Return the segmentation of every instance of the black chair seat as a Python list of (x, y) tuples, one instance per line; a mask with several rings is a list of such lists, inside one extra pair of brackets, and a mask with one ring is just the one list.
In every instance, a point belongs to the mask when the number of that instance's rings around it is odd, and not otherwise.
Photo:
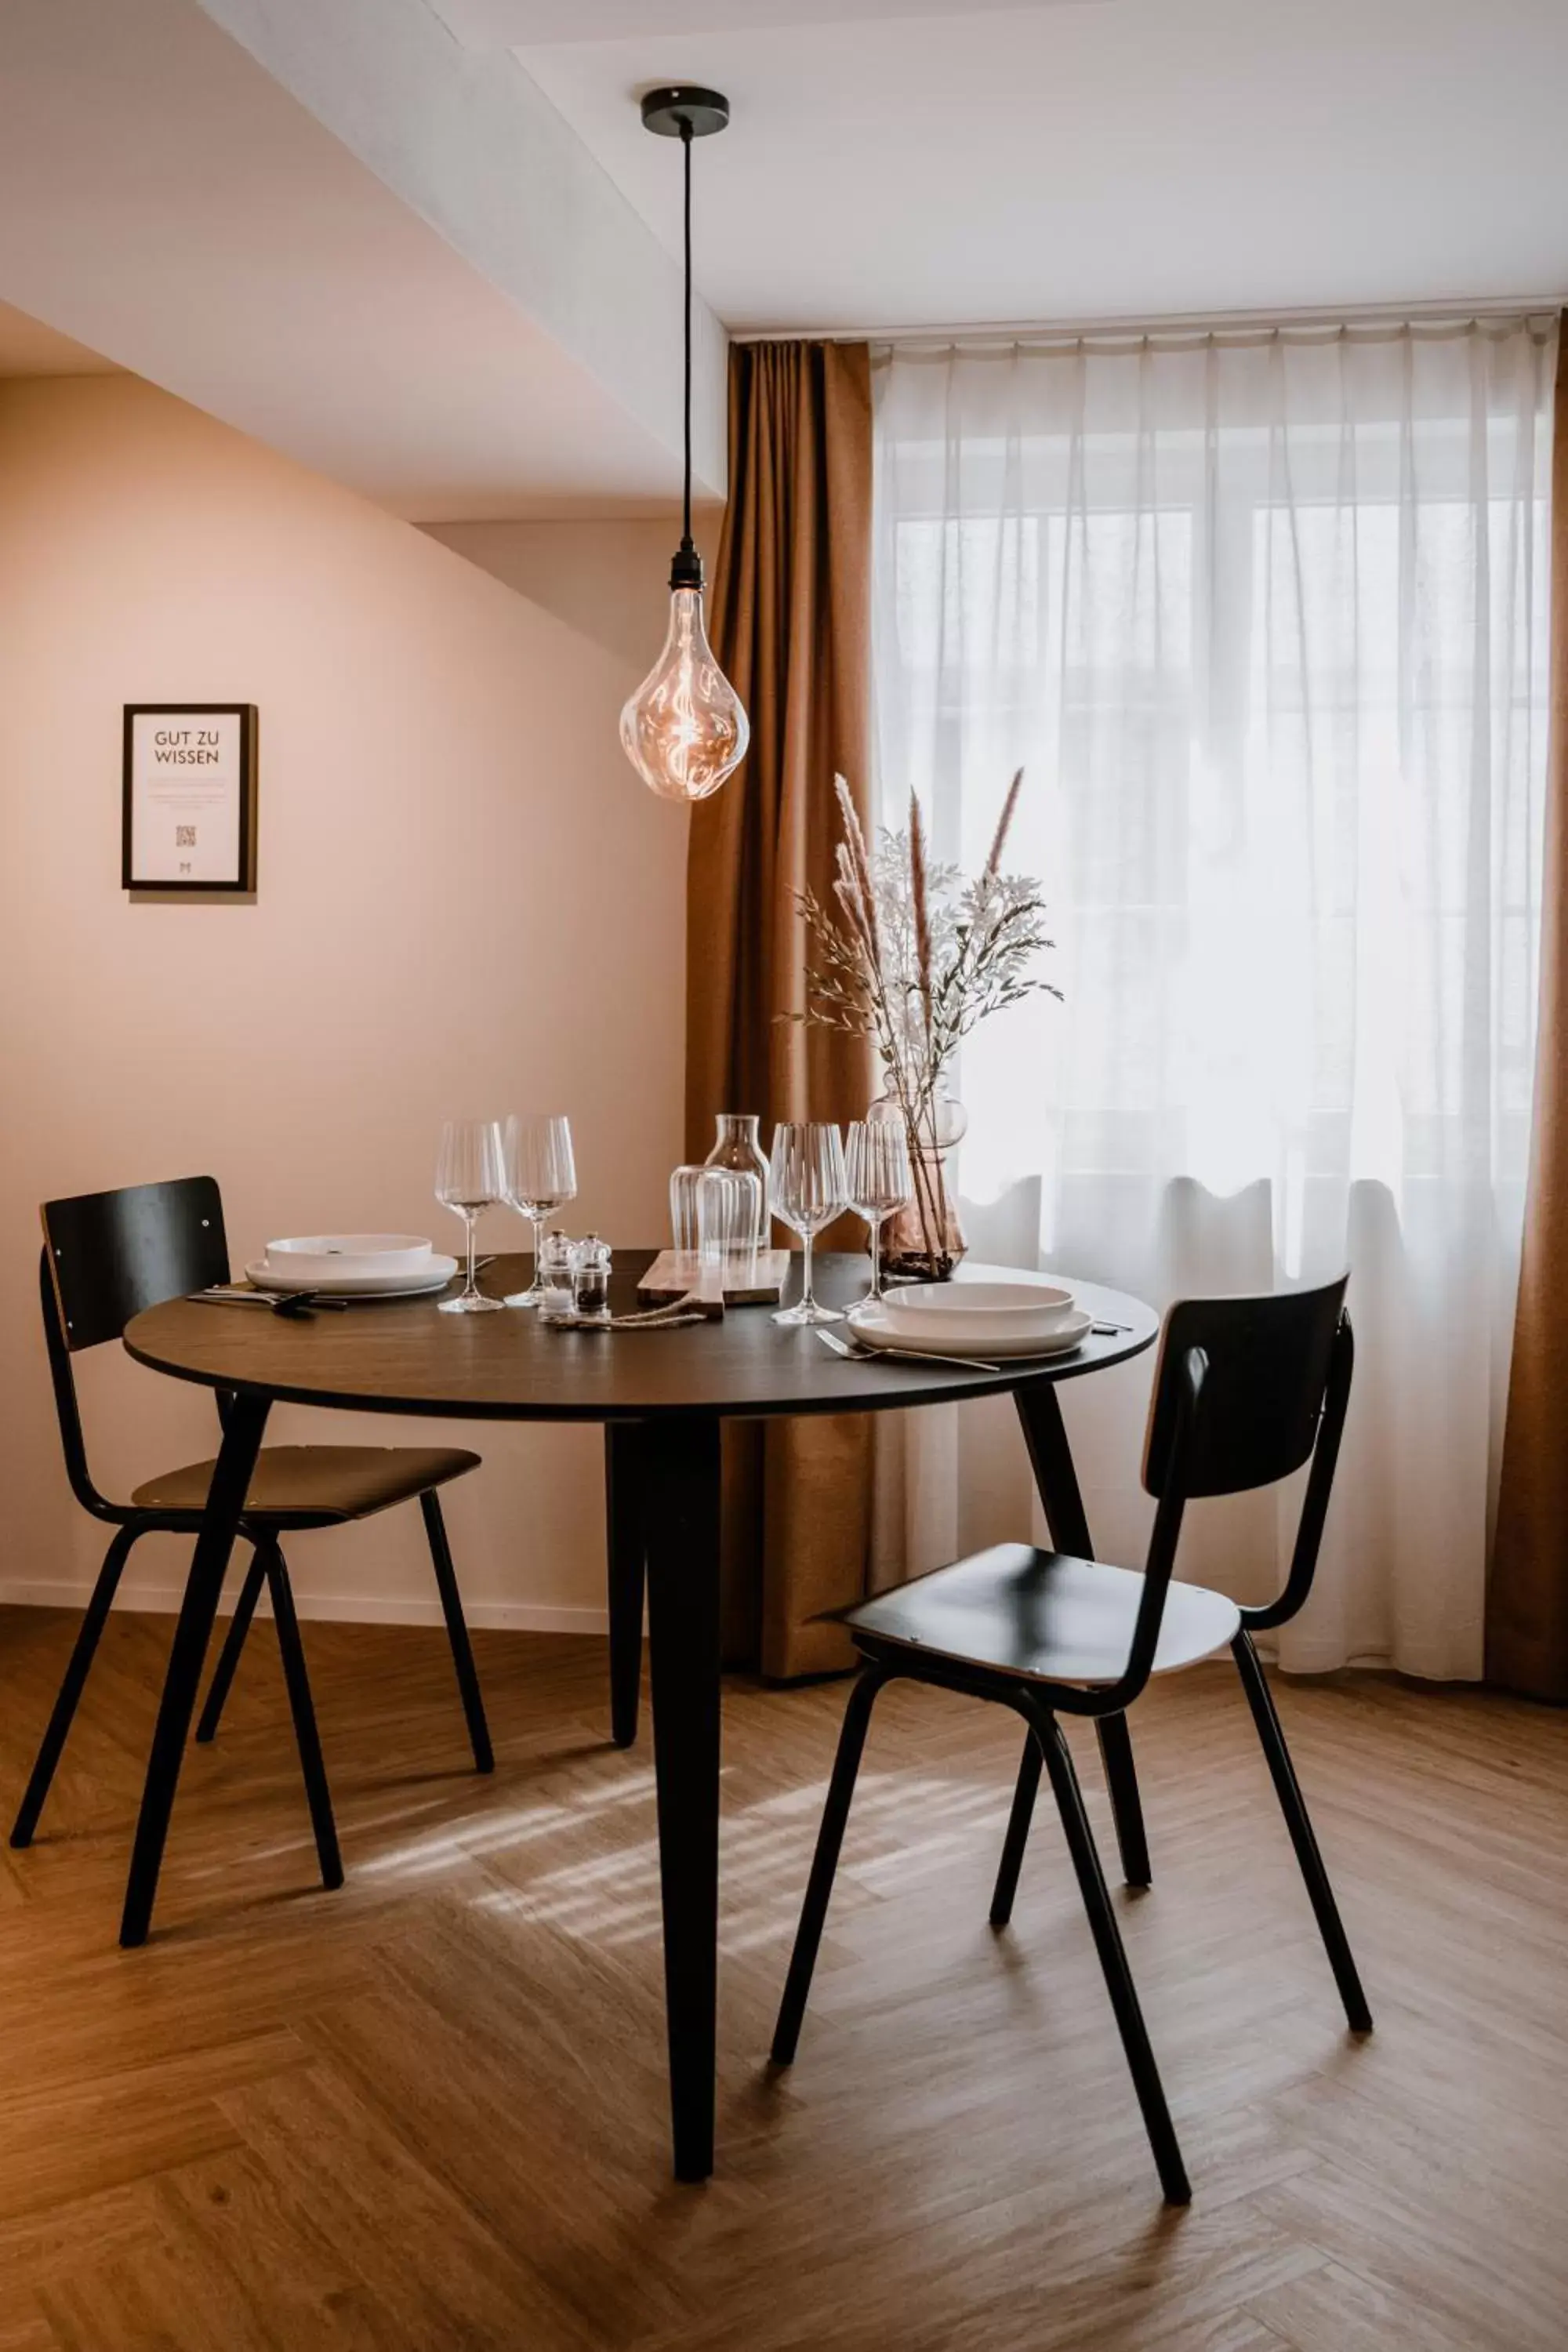
[[(410, 1447), (284, 1446), (262, 1450), (247, 1496), (247, 1517), (280, 1528), (302, 1528), (358, 1519), (426, 1494), (479, 1466), (481, 1457), (465, 1450)], [(132, 1503), (140, 1510), (199, 1515), (205, 1508), (215, 1460), (183, 1466), (145, 1483), (133, 1491)]]
[[(1114, 1685), (1125, 1671), (1146, 1582), (1142, 1573), (1019, 1544), (1003, 1544), (952, 1564), (856, 1607), (843, 1620), (853, 1635), (877, 1649), (905, 1648), (1029, 1680), (1083, 1686)], [(1168, 1589), (1152, 1671), (1175, 1670), (1227, 1649), (1241, 1627), (1240, 1612), (1225, 1595), (1174, 1580)]]

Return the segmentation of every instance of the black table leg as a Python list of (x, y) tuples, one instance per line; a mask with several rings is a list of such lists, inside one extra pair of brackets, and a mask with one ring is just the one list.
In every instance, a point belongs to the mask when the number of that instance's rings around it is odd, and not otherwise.
[[(1035, 1379), (1013, 1391), (1054, 1549), (1079, 1558), (1092, 1559), (1094, 1555), (1083, 1502), (1054, 1383)], [(1131, 1737), (1124, 1715), (1099, 1718), (1096, 1727), (1114, 1819), (1124, 1879), (1130, 1885), (1146, 1888), (1152, 1880)]]
[(645, 1539), (642, 1490), (646, 1425), (638, 1423), (607, 1423), (605, 1431), (605, 1450), (612, 1737), (616, 1747), (633, 1746), (637, 1733), (642, 1659), (645, 1583)]
[(121, 1934), (122, 1946), (137, 1947), (146, 1940), (179, 1772), (217, 1605), (269, 1410), (269, 1400), (244, 1393), (236, 1396), (229, 1411), (173, 1641), (149, 1761), (130, 1869)]
[(678, 2179), (699, 2182), (713, 2170), (721, 1717), (720, 1672), (720, 1422), (710, 1415), (665, 1423), (646, 1457), (647, 1537), (651, 1679), (675, 2168)]

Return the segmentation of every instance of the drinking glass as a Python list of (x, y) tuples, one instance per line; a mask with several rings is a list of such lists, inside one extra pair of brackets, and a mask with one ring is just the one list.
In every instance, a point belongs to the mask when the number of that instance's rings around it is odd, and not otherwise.
[(545, 1224), (557, 1209), (575, 1197), (577, 1188), (568, 1118), (560, 1115), (511, 1115), (506, 1122), (503, 1154), (504, 1196), (510, 1205), (532, 1223), (534, 1267), (532, 1281), (525, 1290), (508, 1296), (503, 1303), (511, 1307), (536, 1307), (546, 1295), (542, 1274), (542, 1245)]
[(905, 1129), (884, 1119), (853, 1122), (847, 1130), (845, 1157), (848, 1206), (868, 1224), (872, 1281), (864, 1305), (880, 1304), (885, 1296), (880, 1265), (880, 1233), (885, 1220), (913, 1199), (913, 1181)]
[(688, 1163), (678, 1167), (672, 1171), (669, 1181), (669, 1210), (674, 1249), (679, 1255), (692, 1255), (699, 1247), (697, 1218), (698, 1188), (707, 1170), (703, 1164)]
[(461, 1294), (440, 1301), (441, 1311), (458, 1313), (485, 1312), (499, 1308), (502, 1302), (479, 1293), (476, 1278), (476, 1224), (479, 1214), (503, 1196), (502, 1139), (499, 1124), (495, 1120), (453, 1119), (442, 1124), (435, 1186), (437, 1199), (465, 1219), (467, 1236), (467, 1282)]
[(770, 1171), (771, 1205), (773, 1215), (803, 1238), (803, 1291), (796, 1306), (774, 1313), (773, 1321), (786, 1325), (814, 1325), (844, 1319), (839, 1312), (817, 1304), (812, 1287), (812, 1255), (814, 1236), (847, 1206), (846, 1172), (838, 1128), (828, 1123), (788, 1122), (774, 1129)]
[(761, 1206), (761, 1182), (752, 1171), (710, 1166), (704, 1168), (696, 1188), (696, 1219), (698, 1241), (697, 1294), (706, 1303), (722, 1305), (727, 1291), (742, 1292), (754, 1286), (757, 1230)]

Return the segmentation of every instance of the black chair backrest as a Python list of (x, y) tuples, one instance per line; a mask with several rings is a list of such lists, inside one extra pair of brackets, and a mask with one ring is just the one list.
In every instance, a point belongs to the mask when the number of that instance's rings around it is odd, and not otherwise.
[(1311, 1456), (1322, 1416), (1349, 1276), (1345, 1275), (1317, 1289), (1268, 1296), (1186, 1300), (1173, 1306), (1165, 1319), (1143, 1464), (1143, 1483), (1151, 1495), (1163, 1496), (1171, 1465), (1184, 1365), (1192, 1349), (1205, 1358), (1201, 1410), (1194, 1416), (1181, 1478), (1185, 1497), (1234, 1494), (1277, 1482), (1300, 1467)]
[(41, 1206), (47, 1267), (64, 1346), (71, 1354), (118, 1338), (132, 1317), (147, 1307), (228, 1279), (229, 1270), (219, 1186), (211, 1177), (198, 1177), (52, 1201)]
[(1353, 1340), (1343, 1306), (1349, 1275), (1314, 1290), (1258, 1297), (1180, 1301), (1165, 1316), (1145, 1449), (1142, 1482), (1159, 1500), (1127, 1666), (1118, 1684), (1096, 1694), (1102, 1711), (1119, 1711), (1140, 1695), (1152, 1670), (1187, 1501), (1194, 1496), (1236, 1494), (1277, 1481), (1312, 1461), (1285, 1587), (1271, 1603), (1240, 1612), (1247, 1633), (1284, 1624), (1302, 1608), (1310, 1591), (1334, 1475), (1353, 1369)]

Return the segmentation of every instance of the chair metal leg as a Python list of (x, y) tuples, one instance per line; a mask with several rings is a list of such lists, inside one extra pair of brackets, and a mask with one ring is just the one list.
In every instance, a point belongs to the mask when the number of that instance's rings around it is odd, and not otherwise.
[(483, 1774), (494, 1771), (494, 1756), (459, 1591), (437, 1495), (428, 1490), (419, 1497), (476, 1769)]
[[(1099, 1718), (1096, 1727), (1110, 1795), (1124, 1880), (1130, 1885), (1145, 1890), (1152, 1882), (1139, 1788), (1126, 1717), (1120, 1715)], [(1031, 1735), (1026, 1741), (990, 1911), (991, 1925), (1000, 1928), (1009, 1922), (1029, 1832), (1041, 1769), (1037, 1745)]]
[(1148, 1888), (1152, 1880), (1140, 1793), (1127, 1717), (1123, 1714), (1099, 1717), (1096, 1727), (1102, 1763), (1109, 1790), (1124, 1881), (1132, 1887)]
[(1233, 1640), (1232, 1650), (1351, 2028), (1359, 2033), (1373, 2031), (1373, 2021), (1260, 1660), (1245, 1626)]
[(289, 1579), (281, 1550), (275, 1540), (266, 1543), (258, 1554), (270, 1595), (291, 1713), (323, 1885), (331, 1890), (342, 1885), (344, 1876), (336, 1833), (332, 1808)]
[(772, 2044), (772, 2061), (782, 2067), (794, 2061), (872, 1707), (879, 1692), (889, 1676), (879, 1667), (863, 1667), (851, 1693), (845, 1717), (802, 1912)]
[(1045, 1707), (1031, 1707), (1026, 1716), (1039, 1741), (1136, 2090), (1166, 2201), (1179, 2206), (1190, 2202), (1191, 2191), (1067, 1741), (1054, 1716)]
[(110, 1544), (85, 1611), (57, 1699), (37, 1756), (27, 1787), (11, 1831), (9, 1843), (16, 1849), (30, 1845), (63, 1749), (129, 1553), (142, 1529), (132, 1524), (118, 1528)]
[(644, 1423), (605, 1423), (605, 1450), (612, 1739), (617, 1747), (629, 1748), (637, 1738), (640, 1696), (646, 1568), (646, 1543), (643, 1499)]
[(1026, 1735), (1017, 1777), (1011, 1811), (990, 1909), (990, 1924), (995, 1928), (1005, 1927), (1010, 1920), (1022, 1863), (1028, 1838), (1041, 1772), (1041, 1756), (1038, 1743), (1031, 1730)]
[(243, 1583), (195, 1735), (197, 1743), (209, 1744), (215, 1738), (265, 1580), (262, 1549), (257, 1545)]

